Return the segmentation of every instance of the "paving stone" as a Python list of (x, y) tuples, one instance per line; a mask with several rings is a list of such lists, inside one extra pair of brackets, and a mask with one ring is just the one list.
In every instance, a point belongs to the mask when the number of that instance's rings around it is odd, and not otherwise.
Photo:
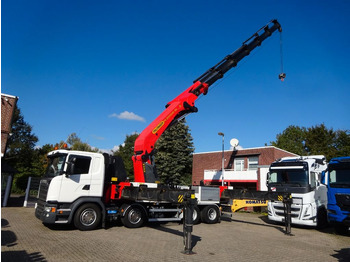
[(276, 261), (350, 261), (350, 237), (334, 234), (332, 227), (321, 231), (312, 228), (292, 227), (292, 236), (284, 235), (284, 226), (270, 223), (265, 217), (258, 214), (242, 213), (234, 213), (231, 219), (226, 219), (220, 223), (212, 225), (204, 224), (195, 225), (193, 232), (193, 251), (197, 254), (189, 255), (183, 254), (183, 225), (178, 223), (150, 224), (138, 229), (129, 229), (119, 225), (107, 228), (84, 232), (68, 226), (46, 227), (34, 216), (34, 208), (14, 207), (3, 207), (1, 211), (2, 223), (1, 241), (2, 245), (2, 261), (142, 261)]

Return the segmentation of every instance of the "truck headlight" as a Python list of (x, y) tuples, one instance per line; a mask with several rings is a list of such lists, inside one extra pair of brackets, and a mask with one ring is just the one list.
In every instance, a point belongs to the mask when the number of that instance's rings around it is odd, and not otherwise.
[(49, 212), (55, 213), (56, 211), (56, 207), (45, 207), (44, 211), (47, 213), (51, 213)]
[(302, 205), (302, 198), (293, 198), (292, 200), (294, 205), (295, 204)]
[(326, 211), (328, 212), (328, 213), (336, 215), (337, 214), (335, 210), (332, 210), (330, 209)]

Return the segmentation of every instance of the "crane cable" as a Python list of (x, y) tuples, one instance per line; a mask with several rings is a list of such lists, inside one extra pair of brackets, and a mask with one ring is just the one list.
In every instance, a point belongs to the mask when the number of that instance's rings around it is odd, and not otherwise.
[(282, 35), (282, 31), (280, 31), (280, 58), (281, 62), (280, 60), (281, 73), (279, 75), (279, 79), (283, 82), (286, 76), (286, 75), (283, 71), (283, 46)]
[[(283, 44), (282, 35), (282, 31), (280, 31), (280, 66), (281, 72), (278, 77), (283, 82), (286, 76), (286, 73), (283, 72)], [(246, 60), (244, 61), (243, 61), (238, 65), (235, 68), (235, 70), (233, 70), (227, 73), (226, 76), (227, 77), (224, 77), (215, 83), (211, 86), (210, 87), (211, 92), (214, 89), (219, 85), (231, 75), (235, 73), (240, 67), (240, 66), (245, 64), (248, 61)], [(197, 101), (199, 100), (204, 96), (199, 96), (201, 97), (198, 97)], [(255, 55), (255, 53), (253, 53), (248, 59), (251, 57)]]

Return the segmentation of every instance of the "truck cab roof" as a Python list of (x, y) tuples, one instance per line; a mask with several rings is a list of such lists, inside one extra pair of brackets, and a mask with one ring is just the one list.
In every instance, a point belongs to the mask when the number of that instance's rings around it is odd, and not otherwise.
[(57, 154), (71, 154), (85, 156), (100, 156), (103, 154), (99, 153), (83, 151), (70, 150), (62, 149), (57, 149), (59, 150), (55, 150), (48, 153), (48, 157), (53, 156)]

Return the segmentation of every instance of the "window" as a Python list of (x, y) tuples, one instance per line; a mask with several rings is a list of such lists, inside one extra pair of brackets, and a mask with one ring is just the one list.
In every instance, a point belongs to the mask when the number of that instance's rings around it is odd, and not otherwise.
[(332, 183), (336, 183), (337, 182), (336, 179), (336, 170), (332, 170), (330, 173), (330, 181), (328, 182)]
[[(270, 169), (269, 182), (269, 183), (286, 184), (294, 185), (299, 186), (304, 186), (308, 185), (309, 181), (309, 177), (306, 170), (302, 169)], [(315, 182), (315, 173), (313, 176)], [(316, 182), (313, 183), (316, 185)]]
[(244, 158), (238, 158), (234, 160), (234, 170), (237, 171), (244, 171)]
[(69, 163), (70, 161), (73, 165), (72, 175), (73, 174), (88, 174), (89, 172), (90, 165), (91, 159), (90, 157), (80, 156), (70, 156), (69, 159)]
[(62, 174), (63, 167), (65, 162), (66, 156), (65, 154), (56, 154), (52, 156), (49, 156), (49, 161), (46, 172), (46, 177), (54, 177)]
[(267, 182), (271, 183), (274, 183), (278, 182), (278, 173), (274, 172), (270, 173), (270, 174), (268, 178), (270, 180)]
[(248, 170), (257, 170), (258, 168), (258, 157), (256, 156), (254, 157), (249, 157), (248, 160)]
[(340, 187), (345, 188), (350, 188), (350, 162), (349, 162), (345, 160), (338, 163), (329, 164), (328, 168), (329, 170), (329, 183), (330, 187), (334, 187), (336, 188)]

